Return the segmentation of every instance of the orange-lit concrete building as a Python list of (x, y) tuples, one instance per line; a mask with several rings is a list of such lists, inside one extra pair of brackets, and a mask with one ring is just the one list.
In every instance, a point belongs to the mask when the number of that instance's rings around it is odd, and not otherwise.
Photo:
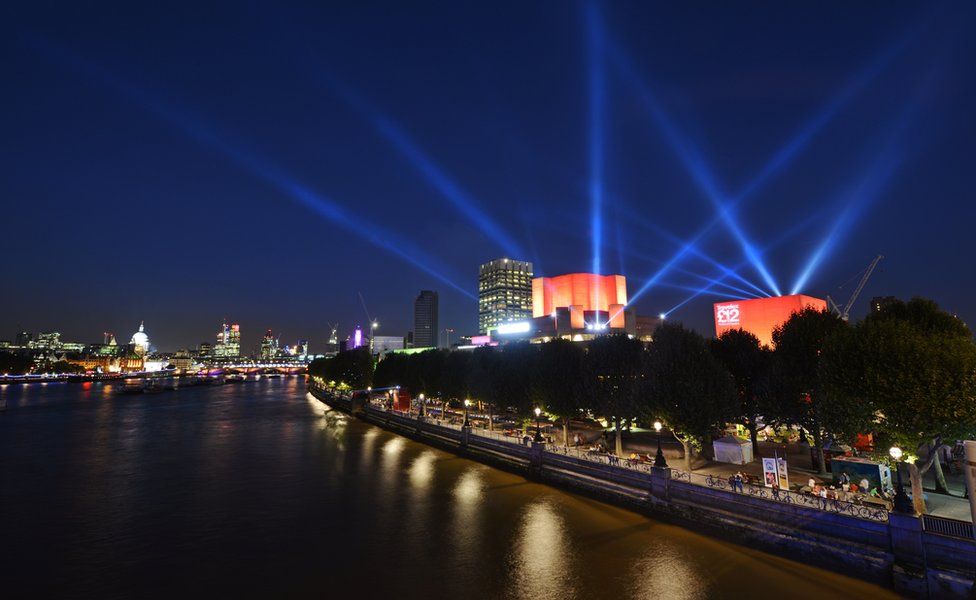
[(552, 277), (537, 277), (532, 280), (533, 317), (549, 316), (555, 309), (566, 307), (583, 311), (613, 311), (626, 305), (627, 301), (626, 278), (621, 275), (600, 275), (585, 273), (575, 273)]
[(818, 310), (825, 310), (827, 306), (825, 300), (798, 294), (786, 296), (722, 302), (714, 304), (715, 331), (717, 336), (731, 329), (742, 329), (755, 335), (763, 345), (772, 345), (772, 334), (774, 329), (787, 321), (791, 315), (808, 307), (812, 307)]
[(625, 309), (628, 300), (626, 278), (621, 275), (600, 275), (585, 273), (575, 273), (552, 277), (537, 277), (532, 280), (532, 319), (503, 324), (493, 331), (492, 338), (496, 343), (518, 339), (542, 342), (557, 338), (584, 341), (599, 335), (610, 333), (623, 333), (649, 340), (654, 328), (660, 321), (637, 316), (632, 309)]

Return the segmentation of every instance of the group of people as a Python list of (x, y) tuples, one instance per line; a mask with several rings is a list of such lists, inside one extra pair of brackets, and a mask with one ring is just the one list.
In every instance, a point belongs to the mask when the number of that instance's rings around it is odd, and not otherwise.
[(751, 484), (752, 483), (748, 474), (744, 474), (741, 471), (730, 475), (727, 480), (731, 491), (739, 493), (744, 493), (744, 485), (747, 483)]
[(860, 481), (856, 483), (852, 481), (848, 473), (842, 472), (838, 479), (838, 486), (818, 483), (812, 476), (808, 481), (807, 486), (801, 490), (819, 498), (824, 509), (831, 500), (860, 503), (867, 497), (878, 499), (887, 503), (892, 497), (892, 491), (878, 486), (872, 486), (866, 477), (862, 477)]

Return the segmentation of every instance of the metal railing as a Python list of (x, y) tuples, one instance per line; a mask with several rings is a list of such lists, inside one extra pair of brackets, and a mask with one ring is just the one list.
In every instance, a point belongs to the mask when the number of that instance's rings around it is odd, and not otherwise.
[(888, 508), (843, 500), (819, 497), (814, 495), (770, 488), (743, 482), (734, 486), (729, 481), (727, 477), (717, 475), (692, 473), (672, 468), (671, 473), (672, 480), (681, 481), (765, 500), (841, 514), (878, 522), (888, 522)]
[(930, 515), (923, 515), (923, 528), (926, 532), (942, 536), (972, 540), (974, 539), (974, 525), (970, 522), (941, 517)]
[[(865, 504), (858, 501), (851, 502), (784, 490), (778, 490), (748, 483), (737, 484), (734, 489), (727, 476), (693, 473), (671, 468), (671, 480), (724, 491), (731, 494), (739, 494), (764, 500), (846, 515), (857, 518), (879, 522), (888, 522), (888, 507)], [(617, 458), (613, 455), (584, 448), (551, 444), (545, 447), (545, 453), (561, 457), (570, 457), (600, 465), (603, 469), (619, 470), (623, 473), (649, 475), (653, 468), (652, 464), (643, 460)], [(973, 525), (969, 523), (925, 515), (925, 529), (934, 533), (967, 539), (973, 539)], [(522, 436), (510, 436), (502, 432), (472, 427), (471, 435), (499, 441), (518, 446), (523, 446)], [(417, 419), (417, 413), (397, 410), (381, 403), (369, 403), (369, 408), (413, 420)], [(456, 431), (462, 431), (462, 425), (428, 415), (428, 424)]]

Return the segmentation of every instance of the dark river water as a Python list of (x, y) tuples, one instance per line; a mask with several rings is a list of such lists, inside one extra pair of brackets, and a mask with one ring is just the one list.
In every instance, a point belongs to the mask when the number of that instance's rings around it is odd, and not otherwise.
[(8, 403), (0, 419), (0, 597), (129, 597), (514, 598), (539, 599), (606, 598), (735, 598), (776, 595), (790, 598), (887, 597), (891, 592), (856, 580), (703, 536), (436, 450), (330, 411), (306, 394), (302, 379), (289, 378), (143, 395), (123, 395), (103, 384), (0, 385), (0, 400)]

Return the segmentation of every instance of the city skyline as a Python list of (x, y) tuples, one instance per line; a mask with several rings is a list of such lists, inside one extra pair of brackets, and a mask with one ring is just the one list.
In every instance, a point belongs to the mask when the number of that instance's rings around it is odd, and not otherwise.
[[(366, 321), (359, 292), (380, 324), (379, 335), (405, 335), (412, 323), (411, 301), (420, 289), (439, 292), (440, 324), (461, 335), (478, 332), (478, 266), (502, 256), (533, 263), (536, 277), (586, 271), (627, 276), (635, 310), (646, 315), (666, 314), (708, 334), (715, 301), (750, 297), (728, 289), (697, 294), (731, 272), (746, 281), (724, 280), (752, 294), (801, 293), (845, 300), (857, 275), (878, 253), (886, 256), (854, 308), (853, 318), (865, 315), (870, 296), (931, 297), (969, 323), (976, 321), (976, 284), (971, 277), (974, 174), (966, 163), (975, 146), (970, 6), (960, 4), (826, 7), (812, 15), (747, 3), (733, 8), (545, 3), (498, 8), (454, 6), (423, 15), (400, 7), (291, 7), (268, 20), (261, 10), (227, 5), (220, 26), (204, 19), (175, 39), (168, 33), (188, 16), (179, 10), (117, 8), (109, 11), (17, 9), (3, 45), (12, 60), (10, 92), (3, 115), (8, 159), (1, 168), (8, 204), (3, 235), (11, 248), (24, 249), (4, 277), (19, 284), (0, 301), (0, 330), (59, 330), (65, 338), (96, 341), (100, 331), (126, 331), (145, 319), (158, 346), (173, 349), (211, 339), (213, 324), (227, 315), (258, 339), (269, 326), (287, 340), (327, 341), (332, 322), (345, 334)], [(507, 50), (484, 53), (503, 36)]]

